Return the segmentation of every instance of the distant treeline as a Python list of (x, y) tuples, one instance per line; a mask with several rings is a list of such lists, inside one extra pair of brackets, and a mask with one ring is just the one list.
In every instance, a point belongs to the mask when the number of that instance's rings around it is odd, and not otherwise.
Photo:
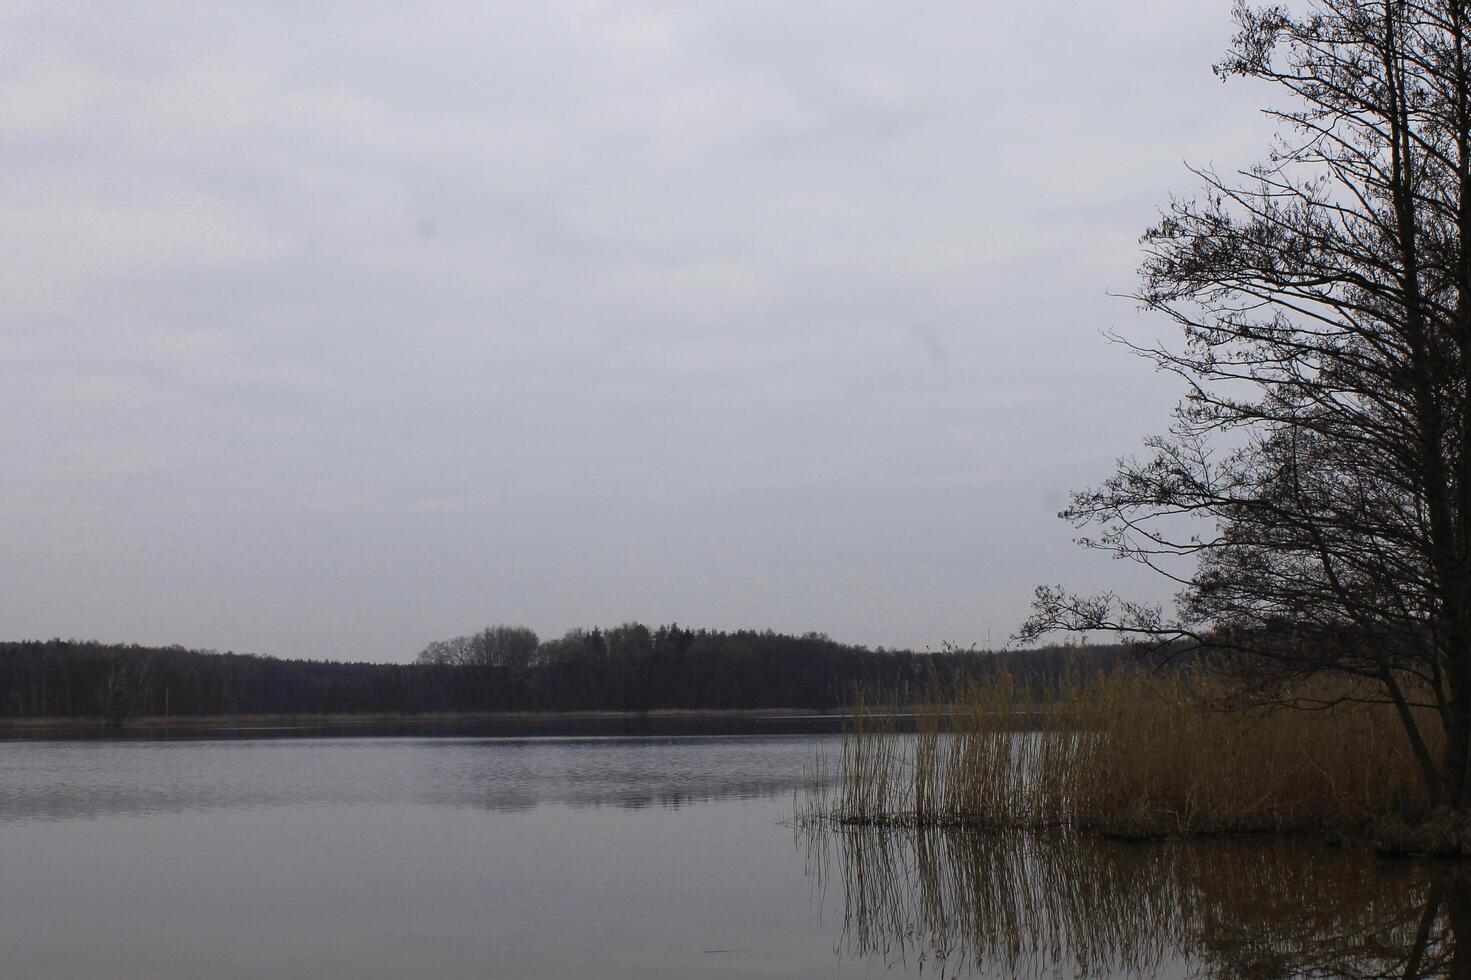
[[(1080, 655), (1077, 648), (1058, 647), (1018, 652), (955, 651), (917, 653), (844, 645), (818, 633), (798, 636), (752, 631), (727, 632), (629, 624), (610, 629), (575, 630), (547, 642), (521, 627), (491, 627), (477, 634), (431, 643), (411, 665), (288, 660), (256, 655), (59, 640), (0, 642), (0, 717), (103, 719), (117, 723), (134, 716), (205, 716), (251, 714), (425, 714), (446, 712), (794, 708), (825, 710), (847, 704), (857, 686), (891, 689), (1005, 668), (1055, 678)], [(1089, 647), (1089, 660), (1107, 663), (1125, 655), (1121, 647)]]

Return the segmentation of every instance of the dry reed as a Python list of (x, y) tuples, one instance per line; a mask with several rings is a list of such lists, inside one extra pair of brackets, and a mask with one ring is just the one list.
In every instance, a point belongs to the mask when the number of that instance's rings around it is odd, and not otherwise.
[(1221, 710), (1230, 693), (1222, 681), (1185, 672), (1163, 674), (1126, 668), (1107, 673), (1077, 672), (1052, 685), (1029, 684), (1007, 673), (965, 681), (949, 691), (930, 691), (913, 711), (915, 732), (900, 732), (896, 699), (888, 701), (866, 694), (857, 700), (832, 784), (814, 787), (801, 816), (843, 824), (994, 828), (1067, 828), (1137, 838), (1202, 833), (1273, 831), (1359, 831), (1385, 816), (1421, 814), (1429, 804), (1399, 721), (1388, 706), (1351, 704), (1315, 711), (1259, 708)]

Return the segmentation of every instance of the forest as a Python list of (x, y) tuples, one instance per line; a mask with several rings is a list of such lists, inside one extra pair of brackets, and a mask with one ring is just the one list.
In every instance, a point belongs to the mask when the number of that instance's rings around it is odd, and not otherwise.
[[(1079, 654), (1075, 646), (1008, 652), (947, 649), (940, 652), (874, 649), (839, 643), (822, 634), (789, 635), (766, 631), (723, 631), (631, 623), (608, 629), (577, 629), (545, 642), (523, 627), (492, 626), (473, 635), (433, 642), (410, 663), (337, 662), (61, 639), (0, 642), (0, 719), (61, 718), (103, 720), (117, 725), (137, 716), (199, 717), (237, 715), (419, 714), (516, 711), (621, 711), (792, 708), (826, 710), (846, 705), (857, 687), (890, 690), (1004, 668), (1056, 676)], [(1110, 660), (1123, 656), (1123, 647), (1091, 647), (1088, 658)]]

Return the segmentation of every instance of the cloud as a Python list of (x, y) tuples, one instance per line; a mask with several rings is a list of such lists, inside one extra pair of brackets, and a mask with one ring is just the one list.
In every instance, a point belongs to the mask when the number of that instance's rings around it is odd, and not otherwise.
[(1132, 323), (1132, 310), (1105, 294), (1131, 285), (1135, 238), (1168, 190), (1182, 188), (1181, 158), (1255, 158), (1253, 94), (1218, 85), (1207, 67), (1225, 39), (1225, 19), (1169, 2), (1114, 7), (714, 3), (441, 3), (15, 5), (0, 16), (0, 145), (6, 161), (0, 201), (0, 450), (9, 462), (0, 492), (0, 618), (18, 635), (86, 635), (309, 655), (392, 658), (494, 618), (519, 618), (544, 631), (632, 617), (820, 631), (876, 644), (968, 643), (1020, 619), (1032, 585), (1080, 562), (1036, 489), (1087, 482), (1156, 426), (1173, 392), (1098, 338), (1098, 328)]

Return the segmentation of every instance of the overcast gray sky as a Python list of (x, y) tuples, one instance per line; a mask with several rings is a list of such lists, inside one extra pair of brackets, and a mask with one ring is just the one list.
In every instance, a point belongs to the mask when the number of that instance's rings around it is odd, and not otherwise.
[(1177, 387), (1099, 335), (1165, 336), (1170, 326), (1107, 294), (1133, 288), (1138, 236), (1170, 193), (1195, 189), (1182, 161), (1237, 167), (1258, 159), (1271, 129), (1256, 111), (1264, 92), (1210, 74), (1230, 35), (1227, 0), (1084, 2), (782, 2), (64, 3), (0, 7), (0, 635), (171, 643), (299, 656), (405, 660), (430, 640), (505, 621), (543, 632), (629, 620), (825, 632), (845, 641), (920, 647), (1005, 640), (1040, 582), (1169, 595), (1122, 564), (1078, 551), (1055, 511), (1163, 424)]

